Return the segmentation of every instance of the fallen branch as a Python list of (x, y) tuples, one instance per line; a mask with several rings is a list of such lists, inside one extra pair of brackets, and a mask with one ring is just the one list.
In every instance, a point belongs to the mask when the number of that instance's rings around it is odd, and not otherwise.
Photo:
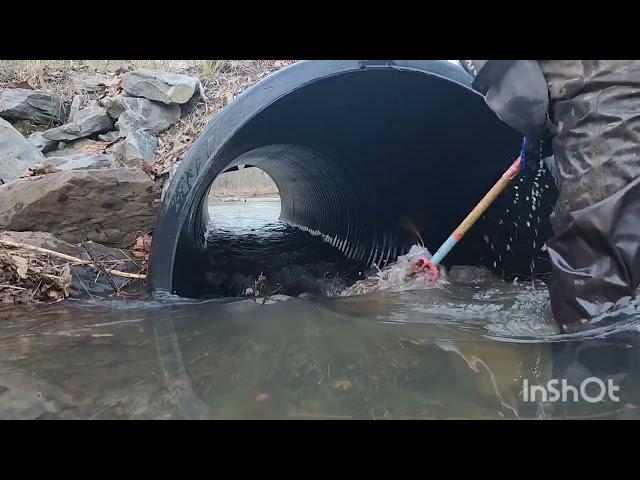
[[(44, 248), (0, 238), (0, 244), (17, 248), (22, 248), (35, 251), (46, 254), (69, 261), (75, 265), (86, 265), (93, 266), (95, 262), (83, 260), (80, 258), (69, 255)], [(112, 270), (107, 270), (110, 274), (121, 277), (139, 279), (146, 279), (146, 275), (126, 272), (110, 269)]]

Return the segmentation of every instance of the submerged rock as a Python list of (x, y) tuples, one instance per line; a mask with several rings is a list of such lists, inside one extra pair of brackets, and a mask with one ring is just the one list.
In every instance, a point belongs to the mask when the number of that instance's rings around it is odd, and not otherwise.
[(60, 95), (39, 90), (21, 89), (6, 89), (0, 96), (0, 117), (12, 119), (23, 119), (46, 125), (52, 123), (62, 123), (64, 116), (64, 101)]
[(124, 140), (113, 148), (113, 153), (116, 158), (128, 166), (134, 166), (141, 163), (150, 162), (154, 159), (156, 150), (158, 146), (158, 139), (152, 135), (143, 130), (138, 130), (128, 134)]
[(32, 144), (28, 141), (6, 121), (0, 118), (0, 181), (5, 183), (10, 182), (20, 177), (20, 175), (32, 166), (41, 162), (44, 158), (41, 152)]
[(58, 414), (73, 403), (73, 399), (63, 391), (33, 376), (15, 369), (1, 369), (0, 374), (0, 418), (8, 420), (34, 420), (46, 418), (50, 415)]
[(139, 130), (146, 130), (148, 133), (156, 135), (166, 130), (180, 119), (181, 113), (180, 107), (176, 105), (165, 105), (143, 98), (121, 97), (121, 102), (124, 110), (119, 116), (116, 124), (122, 138), (130, 133)]
[(90, 240), (107, 245), (125, 248), (133, 244), (137, 236), (150, 230), (154, 224), (158, 207), (159, 187), (140, 169), (111, 168), (99, 170), (76, 170), (62, 171), (45, 175), (20, 179), (9, 184), (0, 186), (0, 228), (19, 231), (44, 231), (52, 233), (65, 241), (74, 243)]
[(185, 75), (154, 70), (141, 69), (136, 71), (126, 73), (122, 75), (122, 86), (125, 91), (131, 95), (137, 97), (142, 97), (151, 100), (161, 102), (168, 105), (177, 105), (187, 103), (194, 94), (198, 83), (198, 79)]
[(86, 137), (112, 129), (113, 125), (111, 119), (107, 114), (106, 110), (102, 107), (92, 106), (79, 111), (74, 117), (74, 121), (61, 126), (47, 130), (42, 135), (47, 139), (61, 141), (71, 141)]

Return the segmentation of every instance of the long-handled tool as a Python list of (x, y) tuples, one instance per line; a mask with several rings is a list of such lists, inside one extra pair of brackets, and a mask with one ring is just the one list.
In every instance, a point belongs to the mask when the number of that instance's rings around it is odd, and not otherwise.
[(419, 268), (421, 270), (428, 270), (432, 281), (435, 282), (438, 275), (438, 270), (437, 266), (451, 250), (463, 237), (492, 203), (517, 175), (524, 168), (523, 156), (522, 152), (509, 168), (460, 224), (436, 252), (430, 260), (423, 260)]

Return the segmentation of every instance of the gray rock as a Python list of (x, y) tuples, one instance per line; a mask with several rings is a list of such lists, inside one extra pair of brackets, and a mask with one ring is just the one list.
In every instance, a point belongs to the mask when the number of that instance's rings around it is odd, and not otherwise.
[(118, 160), (129, 166), (134, 166), (141, 163), (150, 162), (154, 159), (156, 150), (158, 146), (158, 139), (152, 135), (143, 130), (138, 130), (128, 134), (125, 139), (113, 148), (113, 153)]
[(122, 100), (123, 96), (116, 96), (114, 97), (107, 97), (102, 100), (102, 106), (106, 109), (108, 114), (112, 119), (117, 120), (121, 114), (125, 111), (125, 106)]
[(0, 118), (0, 180), (5, 183), (15, 180), (30, 167), (41, 162), (44, 158), (41, 152), (33, 145), (28, 141), (6, 121)]
[(43, 137), (42, 132), (34, 132), (26, 139), (34, 146), (43, 153), (47, 153), (57, 148), (59, 142), (53, 140), (49, 140)]
[(81, 110), (82, 105), (84, 102), (84, 97), (79, 95), (75, 95), (71, 103), (69, 115), (69, 119), (68, 117), (69, 122), (73, 122), (74, 120), (75, 115)]
[(98, 139), (104, 142), (108, 142), (109, 143), (115, 141), (118, 137), (118, 132), (116, 131), (111, 131), (104, 134), (102, 134), (98, 135)]
[(68, 141), (74, 140), (113, 129), (113, 126), (111, 119), (104, 108), (96, 106), (92, 106), (79, 111), (74, 117), (74, 121), (58, 127), (50, 129), (44, 132), (43, 136), (49, 140)]
[(103, 142), (96, 141), (88, 138), (84, 138), (67, 143), (59, 142), (57, 151), (56, 149), (46, 154), (45, 157), (61, 157), (82, 154), (103, 153), (99, 150), (104, 150), (107, 144)]
[(18, 231), (39, 231), (50, 232), (65, 241), (73, 243), (90, 240), (110, 246), (126, 248), (132, 245), (138, 235), (146, 233), (152, 229), (158, 208), (159, 188), (141, 169), (112, 168), (99, 170), (76, 170), (62, 171), (46, 175), (23, 178), (0, 187), (0, 228)]
[[(47, 418), (48, 415), (53, 415), (61, 411), (62, 407), (57, 398), (70, 398), (65, 393), (49, 384), (36, 378), (33, 374), (29, 375), (16, 369), (9, 369), (3, 368), (0, 372), (0, 418), (8, 420), (33, 420)], [(50, 395), (54, 391), (58, 396)]]
[(106, 90), (106, 86), (110, 84), (110, 80), (104, 76), (85, 74), (81, 74), (76, 76), (73, 80), (73, 82), (77, 89), (89, 94), (101, 94)]
[(65, 113), (64, 104), (62, 97), (56, 94), (39, 90), (21, 89), (6, 89), (0, 96), (0, 117), (12, 119), (22, 119), (41, 124), (60, 123), (63, 121)]
[(166, 130), (180, 119), (181, 111), (179, 105), (165, 105), (151, 101), (145, 98), (121, 97), (121, 101), (125, 111), (120, 115), (116, 124), (119, 130), (119, 136), (124, 137), (130, 133), (139, 130), (145, 130), (149, 133), (156, 135)]
[(141, 69), (133, 72), (127, 72), (121, 76), (123, 89), (132, 96), (141, 97), (160, 102), (169, 105), (183, 104), (188, 102), (193, 95), (198, 84), (198, 79), (190, 76), (162, 71)]
[(110, 74), (118, 73), (121, 71), (126, 70), (126, 62), (114, 60), (88, 60), (83, 62), (92, 69), (99, 73), (112, 73)]
[(46, 163), (54, 165), (61, 170), (71, 170), (109, 168), (118, 166), (116, 159), (113, 155), (99, 154), (83, 154), (78, 154), (59, 157), (47, 157), (45, 164)]

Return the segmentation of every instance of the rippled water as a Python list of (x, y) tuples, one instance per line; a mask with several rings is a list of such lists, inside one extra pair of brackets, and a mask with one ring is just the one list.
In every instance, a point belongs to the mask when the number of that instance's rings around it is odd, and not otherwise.
[[(283, 294), (294, 296), (305, 294), (334, 296), (350, 284), (374, 271), (369, 266), (345, 259), (340, 251), (330, 246), (320, 238), (279, 221), (280, 203), (277, 199), (273, 201), (251, 201), (210, 206), (210, 215), (213, 220), (208, 235), (208, 254), (209, 272), (206, 277), (209, 291), (212, 295), (244, 296), (245, 292), (258, 290), (266, 294)], [(262, 276), (264, 280), (262, 285), (256, 286), (255, 282)]]
[[(449, 283), (440, 288), (392, 292), (374, 292), (361, 296), (328, 298), (324, 296), (297, 298), (275, 295), (267, 302), (250, 298), (220, 298), (197, 302), (166, 295), (143, 301), (106, 300), (68, 301), (45, 307), (3, 307), (0, 311), (0, 418), (272, 418), (295, 419), (521, 418), (640, 418), (640, 340), (638, 323), (630, 320), (582, 335), (558, 335), (549, 312), (548, 297), (544, 285), (503, 283), (475, 269), (464, 268), (451, 271)], [(541, 385), (554, 377), (576, 384), (592, 375), (619, 386), (619, 401), (579, 402), (524, 401), (523, 382)], [(259, 235), (261, 225), (277, 223), (278, 202), (251, 202), (213, 207), (214, 230)], [(283, 238), (269, 229), (275, 242)]]

